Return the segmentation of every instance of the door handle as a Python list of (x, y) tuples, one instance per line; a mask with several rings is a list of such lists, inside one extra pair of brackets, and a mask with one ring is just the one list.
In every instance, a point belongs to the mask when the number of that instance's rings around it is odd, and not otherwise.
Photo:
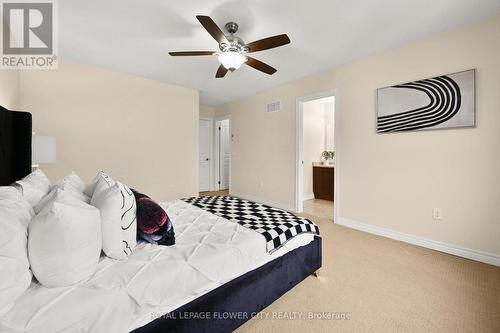
[(208, 161), (211, 159), (207, 158), (204, 160)]

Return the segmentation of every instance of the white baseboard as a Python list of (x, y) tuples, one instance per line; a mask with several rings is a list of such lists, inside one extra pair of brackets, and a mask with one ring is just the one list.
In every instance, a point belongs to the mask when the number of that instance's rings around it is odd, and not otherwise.
[(247, 200), (252, 201), (266, 205), (281, 209), (291, 212), (295, 212), (295, 207), (286, 205), (286, 204), (270, 201), (261, 199), (252, 195), (246, 194), (245, 193), (230, 191), (230, 195), (235, 197)]
[(351, 220), (344, 218), (338, 218), (336, 223), (343, 226), (354, 229), (377, 235), (427, 248), (443, 252), (465, 258), (493, 265), (500, 266), (500, 256), (492, 253), (488, 253), (459, 246), (411, 235), (388, 229)]
[(304, 194), (303, 197), (303, 201), (310, 200), (315, 198), (314, 193), (309, 193), (311, 194)]

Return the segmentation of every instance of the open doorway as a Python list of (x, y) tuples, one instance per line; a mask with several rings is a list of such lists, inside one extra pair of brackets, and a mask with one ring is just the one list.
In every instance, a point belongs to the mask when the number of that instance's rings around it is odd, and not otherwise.
[(332, 91), (314, 95), (302, 97), (297, 100), (297, 159), (296, 204), (297, 211), (329, 220), (334, 220), (335, 190), (335, 143), (335, 97)]
[(229, 117), (224, 119), (215, 119), (215, 150), (214, 148), (215, 155), (215, 190), (217, 191), (226, 192), (222, 194), (228, 194), (230, 187), (230, 175), (231, 153), (231, 145), (230, 122)]

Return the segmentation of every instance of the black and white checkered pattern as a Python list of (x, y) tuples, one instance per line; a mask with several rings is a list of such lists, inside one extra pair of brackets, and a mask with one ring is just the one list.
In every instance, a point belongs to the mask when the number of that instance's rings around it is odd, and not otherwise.
[(183, 199), (186, 202), (205, 210), (218, 216), (237, 223), (245, 227), (253, 230), (261, 234), (265, 237), (267, 244), (267, 251), (271, 253), (281, 247), (282, 245), (295, 236), (302, 233), (311, 233), (319, 235), (319, 229), (315, 224), (306, 219), (280, 209), (249, 201), (229, 196), (209, 196), (205, 197), (195, 197)]

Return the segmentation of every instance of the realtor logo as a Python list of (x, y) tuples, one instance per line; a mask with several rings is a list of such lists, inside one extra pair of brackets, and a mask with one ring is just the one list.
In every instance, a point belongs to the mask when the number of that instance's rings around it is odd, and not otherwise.
[(52, 69), (57, 68), (56, 41), (56, 14), (54, 1), (32, 1), (28, 2), (11, 0), (12, 1), (2, 1), (2, 15), (3, 13), (2, 50), (0, 68), (5, 69)]

